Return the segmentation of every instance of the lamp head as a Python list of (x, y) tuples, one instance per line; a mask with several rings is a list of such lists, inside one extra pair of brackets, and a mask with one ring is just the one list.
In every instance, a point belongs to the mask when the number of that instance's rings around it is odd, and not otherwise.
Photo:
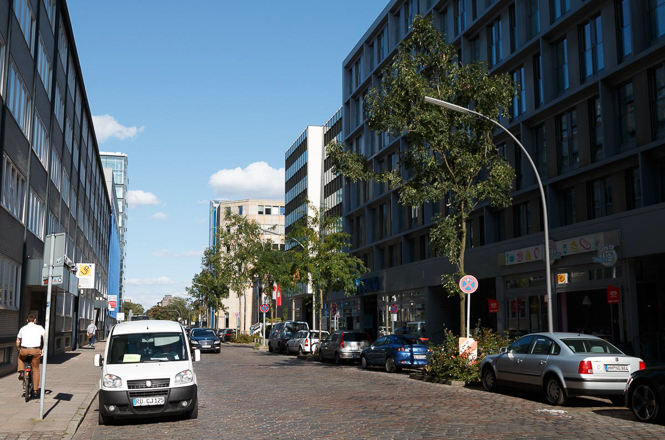
[(423, 99), (428, 103), (461, 113), (465, 114), (469, 114), (470, 112), (469, 110), (461, 106), (427, 96)]

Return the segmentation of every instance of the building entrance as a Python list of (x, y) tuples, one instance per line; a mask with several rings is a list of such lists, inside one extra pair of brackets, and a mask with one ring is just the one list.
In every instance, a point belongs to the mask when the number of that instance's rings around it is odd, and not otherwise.
[[(607, 289), (588, 290), (559, 293), (560, 307), (562, 314), (562, 331), (577, 332), (594, 335), (610, 341), (616, 344), (620, 340), (619, 313), (616, 305), (607, 304)], [(614, 326), (612, 317), (614, 317)]]

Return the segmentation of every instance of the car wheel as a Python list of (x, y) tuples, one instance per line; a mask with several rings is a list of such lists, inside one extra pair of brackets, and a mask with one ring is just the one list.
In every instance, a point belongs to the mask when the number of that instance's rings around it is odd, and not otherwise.
[(386, 360), (385, 365), (385, 369), (387, 373), (394, 373), (397, 371), (397, 367), (392, 359), (393, 358), (387, 357)]
[(112, 423), (112, 418), (107, 416), (104, 416), (100, 411), (98, 414), (98, 424), (101, 426), (107, 425), (111, 425)]
[(342, 361), (342, 359), (340, 357), (338, 352), (335, 352), (335, 364), (337, 365), (341, 365)]
[(612, 396), (608, 398), (612, 403), (613, 406), (621, 407), (625, 407), (625, 400), (623, 396)]
[(485, 390), (491, 392), (497, 392), (498, 386), (496, 376), (491, 366), (487, 366), (483, 371), (482, 378), (482, 384)]
[(299, 349), (299, 355), (302, 356), (305, 354), (302, 348), (302, 346), (300, 346)]
[(323, 354), (321, 350), (319, 350), (318, 354), (318, 358), (319, 362), (324, 362), (324, 359)]
[(365, 356), (361, 356), (361, 367), (364, 369), (368, 369), (368, 365), (367, 360)]
[(567, 401), (567, 397), (565, 391), (558, 378), (554, 376), (549, 376), (545, 382), (545, 395), (547, 402), (551, 405), (556, 406), (560, 406), (564, 405)]
[(652, 423), (660, 419), (661, 417), (661, 408), (655, 391), (649, 384), (638, 384), (630, 395), (629, 402), (630, 408), (637, 419), (643, 422)]
[(269, 341), (268, 351), (272, 353), (273, 351), (273, 349), (271, 344)]

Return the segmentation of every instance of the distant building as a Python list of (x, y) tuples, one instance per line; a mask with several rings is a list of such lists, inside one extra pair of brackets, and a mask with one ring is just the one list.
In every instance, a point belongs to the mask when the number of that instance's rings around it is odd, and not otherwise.
[[(245, 217), (258, 223), (262, 229), (272, 231), (271, 233), (266, 233), (261, 237), (265, 241), (270, 241), (284, 250), (284, 202), (279, 200), (259, 199), (246, 199), (233, 201), (212, 201), (210, 217), (211, 225), (211, 243), (215, 243), (214, 231), (225, 227), (225, 214), (226, 210)], [(222, 302), (226, 309), (225, 314), (215, 319), (215, 310), (209, 310), (210, 321), (206, 325), (218, 328), (238, 328), (244, 333), (248, 332), (251, 325), (259, 320), (259, 312), (258, 289), (256, 285), (240, 294), (236, 292), (230, 292), (229, 298), (223, 300)], [(277, 316), (281, 316), (282, 307), (277, 310)]]

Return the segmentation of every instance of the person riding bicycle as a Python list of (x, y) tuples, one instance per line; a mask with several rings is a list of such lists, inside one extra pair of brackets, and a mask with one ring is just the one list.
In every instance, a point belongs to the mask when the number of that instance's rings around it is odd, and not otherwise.
[(27, 318), (27, 324), (20, 329), (16, 341), (16, 346), (19, 351), (18, 362), (19, 381), (23, 381), (24, 377), (24, 370), (25, 366), (24, 362), (28, 356), (32, 356), (32, 374), (34, 394), (37, 395), (40, 393), (40, 361), (43, 351), (45, 329), (36, 323), (36, 316), (30, 313)]

